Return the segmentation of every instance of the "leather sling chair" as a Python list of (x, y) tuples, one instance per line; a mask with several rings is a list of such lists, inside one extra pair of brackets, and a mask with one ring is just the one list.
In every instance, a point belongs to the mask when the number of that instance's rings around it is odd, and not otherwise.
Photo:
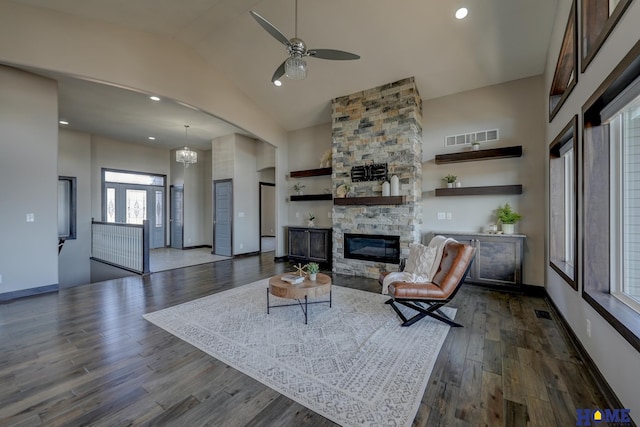
[[(445, 246), (439, 267), (431, 282), (427, 283), (395, 282), (389, 284), (388, 291), (391, 298), (385, 303), (390, 305), (403, 322), (401, 326), (409, 326), (427, 316), (433, 317), (454, 327), (462, 327), (462, 325), (455, 322), (444, 314), (440, 309), (446, 304), (451, 301), (461, 286), (472, 264), (476, 249), (470, 245), (456, 242), (448, 242)], [(395, 304), (400, 304), (419, 312), (408, 320)], [(388, 272), (382, 272), (380, 278), (381, 283)]]

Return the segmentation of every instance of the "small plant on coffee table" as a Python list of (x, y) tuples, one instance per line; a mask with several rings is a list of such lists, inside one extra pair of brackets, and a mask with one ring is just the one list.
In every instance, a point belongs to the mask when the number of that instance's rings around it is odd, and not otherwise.
[(309, 274), (309, 279), (313, 281), (315, 281), (317, 277), (318, 276), (316, 276), (319, 271), (319, 264), (318, 264), (314, 262), (311, 262), (307, 264), (307, 270)]

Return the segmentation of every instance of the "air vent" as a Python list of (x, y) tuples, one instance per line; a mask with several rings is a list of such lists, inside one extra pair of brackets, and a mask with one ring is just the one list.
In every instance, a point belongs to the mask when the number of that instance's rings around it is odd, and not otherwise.
[(469, 133), (464, 134), (445, 136), (445, 147), (451, 147), (471, 144), (474, 142), (484, 143), (483, 142), (495, 141), (499, 139), (499, 129), (493, 129), (491, 130), (487, 130), (477, 131)]
[(552, 319), (549, 312), (547, 311), (539, 310), (535, 310), (535, 313), (538, 318), (545, 319)]

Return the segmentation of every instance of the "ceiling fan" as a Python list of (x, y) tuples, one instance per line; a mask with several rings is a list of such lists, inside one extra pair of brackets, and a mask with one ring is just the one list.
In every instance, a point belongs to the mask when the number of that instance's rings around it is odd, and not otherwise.
[(299, 80), (306, 78), (307, 70), (307, 65), (304, 59), (307, 56), (321, 59), (336, 60), (355, 60), (361, 57), (355, 54), (339, 50), (329, 49), (307, 49), (306, 45), (303, 40), (297, 38), (297, 0), (295, 1), (295, 38), (287, 39), (276, 27), (263, 17), (254, 11), (249, 11), (255, 20), (272, 36), (281, 43), (285, 45), (289, 56), (276, 70), (272, 77), (271, 81), (277, 86), (281, 86), (280, 78), (284, 75), (289, 78)]

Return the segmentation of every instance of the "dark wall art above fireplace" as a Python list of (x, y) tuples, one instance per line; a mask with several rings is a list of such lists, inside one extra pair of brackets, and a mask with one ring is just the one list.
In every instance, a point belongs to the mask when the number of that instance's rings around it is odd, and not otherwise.
[(344, 233), (344, 258), (355, 259), (395, 264), (399, 264), (400, 258), (400, 236), (375, 235)]

